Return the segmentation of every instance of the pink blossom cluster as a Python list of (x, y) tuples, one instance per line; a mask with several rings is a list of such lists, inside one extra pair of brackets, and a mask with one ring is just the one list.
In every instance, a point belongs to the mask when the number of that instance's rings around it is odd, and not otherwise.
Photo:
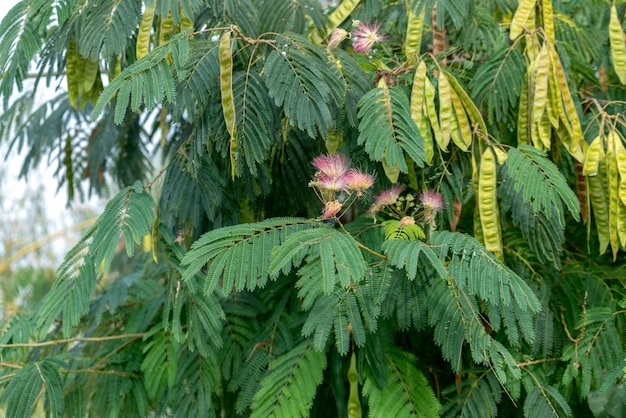
[(444, 210), (444, 203), (442, 195), (436, 191), (425, 189), (418, 196), (418, 202), (415, 202), (414, 196), (410, 194), (401, 197), (404, 187), (400, 185), (395, 185), (390, 188), (380, 193), (375, 199), (368, 212), (371, 216), (375, 217), (377, 213), (382, 211), (393, 218), (399, 219), (402, 225), (406, 225), (413, 224), (417, 221), (424, 225), (429, 225), (434, 226), (437, 214)]
[(369, 53), (374, 44), (386, 41), (388, 37), (380, 31), (380, 25), (377, 21), (370, 24), (359, 22), (355, 22), (356, 29), (352, 32), (353, 48), (356, 53)]
[[(316, 169), (313, 180), (309, 184), (310, 187), (314, 187), (319, 198), (325, 205), (321, 219), (328, 219), (336, 217), (350, 197), (354, 196), (356, 198), (361, 197), (364, 191), (372, 187), (374, 180), (373, 176), (351, 167), (351, 162), (349, 158), (340, 154), (334, 155), (321, 155), (312, 160), (312, 164)], [(344, 203), (339, 202), (338, 195), (343, 192), (347, 194), (348, 199), (344, 199)]]

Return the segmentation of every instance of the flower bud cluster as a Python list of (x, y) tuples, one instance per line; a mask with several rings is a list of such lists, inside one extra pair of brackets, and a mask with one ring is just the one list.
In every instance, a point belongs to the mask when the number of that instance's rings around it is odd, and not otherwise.
[(382, 192), (376, 197), (368, 212), (371, 216), (376, 217), (377, 213), (382, 212), (388, 216), (400, 220), (402, 225), (409, 225), (417, 223), (434, 229), (436, 224), (436, 215), (444, 210), (444, 202), (441, 194), (432, 190), (424, 190), (418, 195), (417, 199), (411, 193), (401, 197), (404, 187), (400, 185), (394, 185), (389, 189)]
[(309, 187), (313, 187), (321, 201), (324, 203), (324, 209), (320, 219), (329, 219), (338, 216), (341, 210), (353, 203), (355, 199), (363, 196), (363, 192), (372, 187), (374, 180), (373, 176), (351, 167), (351, 162), (349, 158), (340, 154), (334, 155), (321, 155), (312, 160), (312, 164), (316, 170), (313, 180), (309, 183)]

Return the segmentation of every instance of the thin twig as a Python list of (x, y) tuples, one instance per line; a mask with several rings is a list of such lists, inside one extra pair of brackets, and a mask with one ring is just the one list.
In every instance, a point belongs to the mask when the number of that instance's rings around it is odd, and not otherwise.
[(98, 342), (107, 341), (130, 338), (141, 338), (145, 336), (145, 333), (135, 333), (133, 334), (127, 334), (99, 337), (79, 337), (57, 340), (32, 343), (22, 343), (4, 344), (0, 344), (0, 348), (16, 348), (23, 347), (32, 348), (65, 344), (76, 342)]

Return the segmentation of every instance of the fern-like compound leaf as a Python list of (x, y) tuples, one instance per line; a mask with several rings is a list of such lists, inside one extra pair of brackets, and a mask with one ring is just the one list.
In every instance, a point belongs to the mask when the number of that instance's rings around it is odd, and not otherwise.
[(183, 33), (174, 36), (166, 43), (155, 48), (151, 52), (122, 71), (103, 91), (97, 101), (92, 112), (92, 119), (96, 119), (102, 112), (105, 106), (117, 95), (115, 110), (115, 123), (121, 123), (130, 107), (133, 112), (138, 111), (144, 104), (147, 110), (153, 109), (155, 105), (175, 101), (176, 93), (174, 78), (166, 59), (171, 53), (173, 63), (183, 75), (183, 66), (187, 59), (188, 51), (188, 34)]
[(314, 227), (316, 223), (304, 219), (294, 218), (272, 218), (258, 223), (244, 224), (221, 228), (208, 232), (192, 244), (190, 251), (186, 253), (181, 263), (185, 269), (182, 276), (182, 280), (192, 284), (191, 279), (206, 266), (207, 270), (203, 280), (203, 288), (206, 295), (211, 294), (221, 282), (223, 294), (227, 295), (234, 291), (251, 290), (264, 286), (270, 276), (274, 279), (277, 275), (269, 274), (271, 253), (273, 248), (279, 246), (290, 234), (300, 230)]
[(525, 73), (526, 64), (523, 54), (516, 48), (509, 48), (507, 43), (507, 48), (502, 48), (477, 69), (476, 76), (471, 80), (472, 95), (480, 107), (485, 105), (490, 119), (500, 122), (505, 122), (512, 117), (514, 110), (518, 104)]
[(430, 245), (440, 259), (448, 259), (448, 267), (449, 277), (455, 281), (457, 285), (466, 290), (469, 294), (477, 296), (494, 304), (507, 306), (514, 303), (521, 309), (536, 313), (541, 309), (540, 303), (536, 296), (527, 284), (514, 272), (498, 260), (471, 236), (465, 234), (444, 231), (432, 233)]
[(270, 363), (267, 373), (261, 382), (260, 390), (254, 395), (251, 418), (264, 418), (268, 417), (285, 418), (307, 417), (318, 386), (323, 381), (323, 372), (327, 365), (326, 354), (315, 350), (309, 341), (300, 344), (289, 351), (279, 356)]
[(126, 49), (137, 27), (141, 9), (141, 3), (134, 0), (119, 0), (114, 2), (106, 0), (98, 0), (93, 2), (88, 2), (81, 14), (81, 20), (79, 27), (77, 39), (78, 49), (82, 55), (95, 61), (99, 60), (100, 52), (107, 59), (118, 55)]
[(88, 312), (92, 293), (95, 288), (97, 276), (108, 271), (120, 239), (123, 237), (127, 255), (131, 258), (134, 254), (135, 246), (141, 243), (144, 236), (151, 232), (155, 214), (155, 203), (151, 195), (142, 189), (140, 183), (132, 187), (123, 188), (107, 205), (103, 213), (81, 241), (68, 253), (58, 270), (58, 278), (45, 298), (42, 306), (37, 315), (37, 323), (45, 332), (59, 314), (63, 311), (63, 331), (66, 336), (70, 335), (72, 326), (77, 325), (82, 315)]
[(382, 388), (377, 387), (374, 379), (366, 379), (363, 388), (363, 393), (367, 398), (369, 409), (369, 417), (376, 418), (393, 417), (397, 418), (410, 417), (431, 417), (438, 416), (440, 405), (424, 374), (415, 367), (416, 359), (412, 354), (396, 349), (389, 349), (385, 355), (387, 362), (387, 385)]
[(333, 111), (341, 105), (344, 96), (345, 86), (327, 64), (327, 57), (322, 48), (313, 45), (303, 38), (295, 35), (277, 39), (276, 44), (277, 48), (267, 58), (264, 68), (265, 81), (270, 95), (277, 106), (282, 107), (291, 124), (307, 132), (309, 137), (316, 138), (319, 133), (325, 140), (330, 129), (334, 126)]
[(388, 167), (398, 169), (404, 173), (408, 173), (404, 152), (419, 166), (423, 166), (426, 159), (424, 143), (417, 126), (411, 116), (410, 105), (405, 93), (399, 88), (376, 88), (364, 95), (358, 102), (359, 111), (358, 115), (360, 119), (358, 143), (363, 146), (373, 160), (382, 162), (384, 158)]
[(330, 228), (315, 228), (293, 234), (286, 239), (283, 244), (272, 252), (272, 261), (269, 266), (271, 278), (276, 278), (280, 272), (288, 273), (292, 265), (297, 268), (307, 254), (312, 255), (307, 262), (319, 264), (317, 268), (320, 275), (320, 291), (325, 294), (332, 293), (337, 282), (343, 288), (347, 288), (352, 283), (358, 283), (364, 276), (366, 264), (362, 254), (355, 240), (351, 236)]
[(556, 418), (572, 416), (572, 410), (562, 395), (552, 386), (549, 385), (545, 386), (536, 386), (531, 389), (524, 402), (523, 410), (525, 418), (536, 417)]
[(448, 400), (444, 405), (442, 416), (448, 418), (466, 418), (479, 417), (492, 418), (498, 416), (497, 406), (501, 400), (501, 386), (493, 372), (487, 372), (475, 378), (470, 378), (464, 379), (460, 385), (454, 385), (443, 390), (441, 395)]
[(45, 34), (53, 16), (53, 3), (47, 0), (34, 0), (32, 1), (19, 1), (14, 7), (9, 10), (0, 23), (0, 81), (0, 94), (2, 94), (2, 106), (6, 108), (15, 86), (20, 90), (27, 75), (31, 62), (42, 46)]
[(241, 164), (244, 160), (252, 175), (257, 175), (257, 166), (267, 159), (269, 150), (275, 139), (271, 133), (272, 129), (270, 122), (272, 122), (273, 106), (265, 86), (260, 76), (253, 72), (249, 73), (238, 72), (233, 78), (233, 90), (236, 112), (236, 117), (238, 148), (239, 157), (237, 167), (237, 174), (241, 176), (242, 170)]
[(578, 221), (580, 216), (580, 208), (577, 196), (569, 187), (565, 178), (554, 164), (546, 156), (545, 152), (528, 145), (523, 145), (518, 148), (511, 148), (508, 153), (508, 157), (505, 164), (507, 169), (508, 178), (513, 181), (515, 191), (523, 193), (523, 200), (527, 203), (532, 203), (533, 209), (537, 212), (541, 211), (548, 217), (553, 216), (553, 208), (556, 208), (561, 226), (565, 225), (564, 214), (564, 203), (571, 215)]
[(383, 243), (382, 248), (389, 258), (389, 263), (393, 266), (400, 268), (405, 268), (409, 279), (413, 281), (416, 277), (418, 268), (422, 269), (425, 262), (430, 264), (440, 276), (444, 278), (448, 276), (448, 272), (442, 260), (432, 248), (427, 244), (418, 240), (388, 240)]

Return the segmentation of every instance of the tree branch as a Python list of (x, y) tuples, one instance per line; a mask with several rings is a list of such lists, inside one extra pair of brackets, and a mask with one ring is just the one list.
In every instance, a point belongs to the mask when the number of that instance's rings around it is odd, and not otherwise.
[(0, 348), (19, 348), (21, 347), (32, 348), (50, 346), (78, 342), (98, 342), (115, 340), (129, 338), (135, 339), (144, 337), (146, 333), (135, 333), (133, 334), (127, 334), (99, 337), (79, 337), (57, 340), (32, 343), (22, 343), (4, 344), (0, 344)]

